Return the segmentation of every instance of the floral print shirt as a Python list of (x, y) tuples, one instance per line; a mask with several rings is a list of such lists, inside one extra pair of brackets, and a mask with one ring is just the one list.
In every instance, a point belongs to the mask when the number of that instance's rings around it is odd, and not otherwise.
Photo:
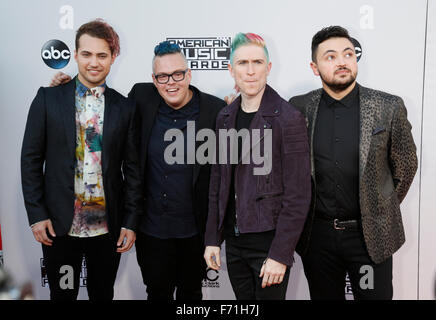
[(75, 107), (76, 113), (76, 161), (74, 186), (75, 192), (74, 215), (72, 226), (68, 234), (77, 237), (90, 237), (102, 235), (108, 233), (108, 227), (103, 182), (101, 155), (102, 155), (102, 146), (105, 100), (104, 96), (105, 84), (94, 88), (89, 89), (85, 86), (76, 77)]

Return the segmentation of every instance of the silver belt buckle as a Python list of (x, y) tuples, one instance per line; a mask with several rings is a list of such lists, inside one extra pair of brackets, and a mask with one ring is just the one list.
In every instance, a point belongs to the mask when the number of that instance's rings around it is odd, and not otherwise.
[(339, 230), (345, 230), (345, 227), (340, 227), (337, 225), (338, 219), (334, 219), (334, 229)]

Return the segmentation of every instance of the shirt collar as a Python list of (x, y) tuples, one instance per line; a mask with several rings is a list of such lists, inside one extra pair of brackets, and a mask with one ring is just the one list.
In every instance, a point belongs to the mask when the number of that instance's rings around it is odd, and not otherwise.
[(355, 105), (356, 101), (358, 102), (359, 87), (357, 83), (356, 83), (352, 91), (350, 92), (344, 97), (340, 100), (337, 100), (333, 98), (323, 89), (322, 98), (326, 103), (327, 107), (334, 103), (340, 103), (346, 107), (349, 108)]
[(104, 91), (106, 88), (107, 87), (106, 82), (98, 86), (93, 88), (89, 88), (82, 84), (78, 78), (77, 76), (76, 78), (76, 93), (80, 96), (78, 97), (83, 97), (88, 91), (89, 89), (89, 93), (92, 94), (97, 93), (97, 97), (103, 95)]
[(192, 86), (189, 86), (189, 88), (193, 93), (191, 100), (185, 105), (182, 107), (176, 110), (171, 107), (165, 102), (163, 98), (161, 98), (162, 105), (164, 106), (161, 110), (162, 113), (169, 114), (177, 113), (181, 114), (185, 116), (191, 116), (196, 110), (196, 103), (198, 96), (197, 92), (196, 91)]

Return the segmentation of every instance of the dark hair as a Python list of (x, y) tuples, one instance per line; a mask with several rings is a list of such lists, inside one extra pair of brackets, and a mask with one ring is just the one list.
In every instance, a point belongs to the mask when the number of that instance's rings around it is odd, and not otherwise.
[(311, 51), (312, 53), (312, 61), (314, 61), (315, 63), (317, 51), (319, 44), (331, 38), (344, 38), (348, 39), (352, 44), (353, 42), (347, 30), (344, 28), (340, 26), (330, 26), (322, 29), (315, 34), (312, 39)]
[(110, 25), (101, 19), (97, 19), (82, 25), (78, 30), (77, 29), (75, 42), (76, 50), (78, 50), (79, 46), (79, 39), (83, 34), (87, 34), (93, 37), (105, 40), (108, 44), (110, 49), (113, 56), (118, 56), (120, 53), (120, 49), (119, 36)]

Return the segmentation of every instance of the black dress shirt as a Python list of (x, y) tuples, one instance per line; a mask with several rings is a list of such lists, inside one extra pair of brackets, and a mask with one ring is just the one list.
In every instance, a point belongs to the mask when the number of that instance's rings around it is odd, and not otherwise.
[(316, 122), (313, 143), (313, 148), (315, 165), (316, 195), (315, 214), (318, 218), (347, 220), (360, 218), (359, 191), (359, 151), (360, 117), (359, 90), (357, 84), (352, 91), (341, 100), (336, 100), (323, 91), (319, 106)]
[[(200, 109), (199, 102), (199, 93), (193, 90), (193, 98), (183, 107), (176, 110), (167, 105), (162, 98), (153, 126), (148, 146), (146, 193), (146, 215), (142, 222), (141, 230), (148, 235), (162, 239), (175, 238), (187, 238), (198, 234), (195, 218), (193, 204), (193, 172), (194, 164), (189, 164), (187, 160), (187, 121), (194, 121), (198, 119)], [(184, 146), (184, 163), (167, 164), (164, 158), (165, 149), (174, 141), (164, 141), (164, 133), (170, 129), (179, 129), (183, 132)]]

